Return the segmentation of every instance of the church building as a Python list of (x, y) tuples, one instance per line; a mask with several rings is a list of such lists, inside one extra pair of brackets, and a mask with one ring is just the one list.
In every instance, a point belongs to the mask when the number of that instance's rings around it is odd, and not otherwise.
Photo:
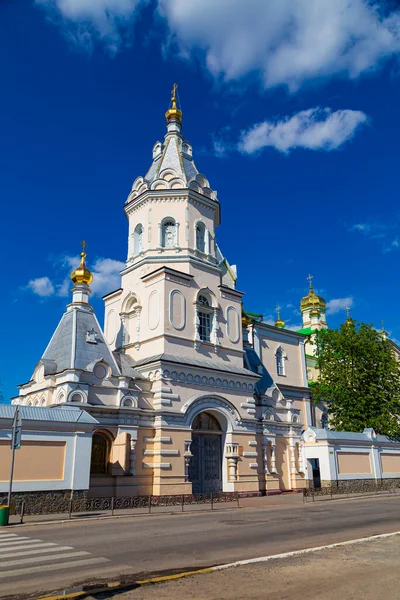
[(79, 266), (72, 272), (72, 299), (60, 321), (29, 382), (20, 386), (19, 396), (12, 403), (35, 406), (73, 406), (86, 410), (99, 424), (92, 436), (90, 496), (231, 492), (268, 493), (299, 489), (305, 486), (305, 467), (301, 456), (302, 431), (316, 423), (310, 400), (306, 355), (307, 334), (318, 326), (325, 327), (325, 302), (311, 290), (302, 303), (304, 329), (298, 333), (284, 328), (279, 317), (276, 326), (266, 325), (259, 316), (242, 311), (243, 292), (236, 289), (236, 268), (229, 264), (217, 244), (216, 234), (220, 221), (220, 206), (216, 191), (194, 163), (191, 144), (182, 136), (182, 113), (177, 106), (175, 85), (170, 107), (166, 114), (166, 135), (153, 146), (151, 164), (146, 174), (136, 178), (124, 206), (129, 231), (126, 264), (121, 273), (121, 287), (105, 296), (104, 334), (90, 304), (92, 275), (87, 265), (84, 246)]

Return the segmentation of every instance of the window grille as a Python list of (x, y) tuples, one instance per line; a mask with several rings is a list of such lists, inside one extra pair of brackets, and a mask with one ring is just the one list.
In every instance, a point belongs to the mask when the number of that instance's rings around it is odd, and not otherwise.
[(203, 253), (205, 253), (205, 228), (203, 224), (198, 224), (196, 227), (196, 249), (202, 252)]
[(212, 315), (209, 313), (207, 313), (200, 311), (198, 313), (198, 330), (199, 336), (201, 341), (206, 342), (210, 342), (211, 332), (211, 321)]
[(283, 353), (281, 349), (278, 349), (276, 353), (276, 354), (277, 374), (281, 376), (285, 376), (284, 361), (284, 357)]

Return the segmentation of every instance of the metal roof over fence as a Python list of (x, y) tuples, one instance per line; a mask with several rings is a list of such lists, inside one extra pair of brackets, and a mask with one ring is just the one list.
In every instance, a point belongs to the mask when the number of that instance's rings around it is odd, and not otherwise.
[[(20, 406), (20, 415), (23, 420), (34, 421), (62, 422), (67, 423), (93, 423), (97, 425), (98, 421), (85, 411), (77, 407), (49, 408), (44, 407)], [(0, 419), (13, 420), (16, 409), (16, 405), (0, 405)]]

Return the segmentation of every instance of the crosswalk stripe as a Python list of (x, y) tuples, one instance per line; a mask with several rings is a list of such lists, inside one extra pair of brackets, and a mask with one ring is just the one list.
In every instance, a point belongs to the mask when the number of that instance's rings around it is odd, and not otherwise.
[(73, 550), (74, 548), (70, 546), (60, 546), (55, 549), (54, 547), (40, 548), (42, 547), (32, 549), (32, 548), (26, 550), (15, 552), (7, 553), (7, 558), (20, 557), (32, 554), (43, 554), (50, 553), (55, 551), (59, 552), (60, 551)]
[(85, 567), (90, 565), (101, 564), (99, 563), (109, 562), (110, 559), (104, 558), (91, 558), (93, 559), (88, 559), (56, 564), (52, 564), (42, 565), (20, 569), (16, 569), (9, 571), (0, 571), (0, 579), (4, 579), (9, 578), (16, 577), (24, 575), (47, 571), (64, 570), (64, 569), (73, 568)]
[(18, 537), (17, 534), (0, 534), (0, 540), (3, 540), (9, 538)]
[(0, 542), (0, 546), (3, 546), (20, 543), (26, 543), (27, 540), (36, 541), (42, 541), (37, 539), (32, 540), (32, 538), (24, 537), (19, 537), (16, 539), (14, 538), (9, 540), (1, 541)]
[(43, 556), (26, 558), (21, 559), (19, 558), (15, 560), (7, 561), (1, 563), (1, 568), (11, 567), (16, 566), (27, 564), (31, 564), (43, 562), (56, 561), (60, 559), (62, 560), (67, 558), (71, 558), (81, 556), (87, 556), (91, 553), (84, 551), (77, 551), (73, 552), (69, 552), (61, 554), (54, 554), (50, 556), (44, 557)]
[[(17, 537), (17, 539), (13, 538), (9, 540), (5, 540), (1, 541), (0, 539), (0, 544), (1, 546), (5, 546), (7, 544), (15, 544), (20, 541), (32, 539), (32, 538), (21, 537)], [(35, 541), (37, 541), (36, 539)]]
[(42, 547), (48, 547), (52, 546), (53, 547), (58, 545), (56, 543), (48, 542), (44, 543), (39, 540), (37, 542), (30, 544), (32, 543), (27, 543), (9, 546), (8, 547), (0, 548), (0, 555), (8, 553), (10, 551), (16, 551), (20, 549), (30, 549)]

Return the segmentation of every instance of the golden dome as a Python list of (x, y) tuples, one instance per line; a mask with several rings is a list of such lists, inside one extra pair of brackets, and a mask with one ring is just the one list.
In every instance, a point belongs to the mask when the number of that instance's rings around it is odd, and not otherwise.
[(81, 284), (90, 285), (93, 280), (93, 276), (90, 270), (86, 266), (85, 259), (87, 255), (83, 249), (87, 246), (86, 242), (81, 242), (83, 250), (81, 253), (81, 260), (79, 266), (72, 272), (70, 277), (74, 284)]
[(246, 327), (251, 323), (251, 319), (244, 313), (242, 315), (242, 327)]
[(175, 83), (171, 92), (171, 106), (167, 111), (165, 114), (167, 121), (171, 120), (172, 119), (177, 119), (178, 121), (182, 121), (182, 111), (177, 108), (176, 99), (176, 92), (178, 85)]
[(321, 309), (322, 310), (325, 311), (326, 307), (326, 302), (324, 298), (316, 294), (313, 289), (312, 284), (312, 276), (308, 277), (310, 284), (309, 295), (303, 297), (300, 303), (300, 310), (303, 311), (310, 309), (312, 310), (312, 314), (317, 315)]
[(285, 322), (281, 319), (280, 314), (280, 310), (281, 310), (280, 306), (277, 306), (275, 310), (276, 310), (277, 314), (277, 318), (274, 324), (276, 326), (274, 327), (284, 328), (285, 324)]

